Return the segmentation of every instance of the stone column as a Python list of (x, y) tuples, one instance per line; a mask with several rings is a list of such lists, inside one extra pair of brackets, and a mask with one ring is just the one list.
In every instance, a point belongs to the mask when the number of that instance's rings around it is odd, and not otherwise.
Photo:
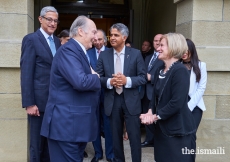
[[(213, 161), (229, 161), (230, 155), (230, 82), (230, 63), (229, 65), (230, 55), (229, 53), (230, 49), (230, 0), (173, 0), (177, 5), (177, 10), (176, 31), (183, 34), (186, 38), (190, 38), (195, 43), (200, 60), (207, 63), (208, 77), (208, 82), (204, 97), (206, 108), (207, 110), (203, 113), (203, 117), (197, 133), (197, 149), (211, 149), (211, 154), (201, 154), (197, 155), (197, 161), (202, 162)], [(220, 147), (226, 154), (212, 154), (216, 151), (212, 149), (220, 150)], [(210, 150), (206, 150), (206, 152), (210, 152)]]
[(21, 42), (23, 37), (28, 33), (33, 32), (34, 28), (34, 0), (20, 0), (20, 2), (17, 0), (0, 0), (0, 18), (1, 22), (0, 29), (0, 83), (0, 161), (8, 161), (27, 162), (27, 146), (28, 142), (27, 137), (27, 116), (25, 110), (21, 108), (20, 72), (19, 65), (21, 52)]

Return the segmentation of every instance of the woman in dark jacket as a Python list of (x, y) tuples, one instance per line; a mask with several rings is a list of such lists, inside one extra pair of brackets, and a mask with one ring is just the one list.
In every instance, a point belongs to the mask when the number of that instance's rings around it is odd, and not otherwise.
[(189, 79), (189, 75), (188, 71), (183, 64), (180, 63), (179, 60), (182, 56), (188, 49), (187, 44), (185, 38), (180, 34), (174, 33), (170, 33), (162, 36), (160, 45), (158, 48), (159, 54), (158, 58), (164, 61), (165, 65), (159, 68), (156, 72), (154, 78), (154, 87), (152, 100), (151, 100), (148, 113), (144, 114), (141, 114), (140, 119), (143, 124), (151, 124), (155, 121), (154, 144), (154, 153), (156, 162), (193, 162), (194, 159), (191, 153), (192, 145), (194, 139), (191, 134), (195, 132), (195, 125), (193, 117), (191, 112), (188, 108), (187, 101), (188, 103)]

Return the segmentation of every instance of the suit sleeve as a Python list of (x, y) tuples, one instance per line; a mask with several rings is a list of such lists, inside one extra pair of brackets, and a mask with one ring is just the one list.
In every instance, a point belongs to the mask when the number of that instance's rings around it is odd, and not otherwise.
[(201, 78), (198, 84), (198, 86), (195, 93), (191, 96), (189, 97), (191, 98), (189, 102), (188, 101), (188, 106), (191, 111), (193, 111), (194, 107), (195, 108), (202, 97), (205, 91), (206, 87), (207, 79), (207, 75), (206, 64), (203, 62), (202, 61), (200, 68), (201, 66)]
[(137, 88), (135, 87), (143, 85), (147, 83), (146, 74), (145, 64), (141, 54), (140, 51), (138, 51), (137, 56), (136, 62), (137, 66), (136, 64), (137, 75), (135, 76), (130, 76), (130, 77), (132, 84), (132, 88)]
[(22, 42), (21, 53), (20, 65), (21, 75), (21, 87), (22, 103), (22, 107), (27, 107), (33, 105), (35, 105), (34, 86), (34, 76), (36, 61), (36, 55), (34, 47), (33, 42), (30, 37), (26, 36), (23, 40)]
[[(188, 97), (189, 84), (190, 80), (189, 79), (189, 75), (187, 69), (183, 68), (181, 68), (177, 70), (172, 74), (172, 79), (170, 87), (171, 89), (171, 98), (167, 104), (163, 107), (157, 111), (157, 115), (159, 115), (163, 121), (169, 118), (178, 112), (183, 106), (184, 102), (186, 102)], [(169, 84), (170, 84), (170, 82), (166, 83)], [(167, 93), (166, 90), (165, 93)], [(164, 95), (163, 93), (162, 96)]]
[[(59, 66), (59, 70), (61, 74), (73, 87), (75, 89), (79, 91), (95, 91), (100, 90), (101, 87), (99, 78), (98, 77), (96, 74), (90, 74), (92, 73), (87, 74), (84, 66), (89, 66), (87, 65), (82, 65), (87, 62), (83, 62), (80, 54), (77, 54), (67, 49), (63, 49), (64, 52), (59, 55), (60, 57), (54, 59), (58, 59)], [(89, 70), (91, 73), (90, 69)]]

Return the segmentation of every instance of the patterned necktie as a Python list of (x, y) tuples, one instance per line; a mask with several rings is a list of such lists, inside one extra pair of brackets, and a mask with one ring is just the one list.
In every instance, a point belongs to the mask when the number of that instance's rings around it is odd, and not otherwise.
[(97, 50), (97, 53), (100, 54), (101, 50)]
[[(118, 72), (122, 73), (122, 68), (120, 54), (116, 53), (117, 57), (116, 59), (115, 70), (115, 74), (119, 73)], [(119, 94), (121, 94), (123, 91), (123, 87), (119, 88), (116, 88), (116, 92)]]
[(54, 56), (56, 52), (56, 49), (54, 41), (52, 37), (50, 36), (47, 38), (49, 39), (50, 47), (53, 57)]
[(150, 71), (153, 65), (153, 64), (157, 57), (157, 55), (158, 54), (154, 53), (153, 57), (150, 63), (149, 64), (148, 69), (148, 73)]

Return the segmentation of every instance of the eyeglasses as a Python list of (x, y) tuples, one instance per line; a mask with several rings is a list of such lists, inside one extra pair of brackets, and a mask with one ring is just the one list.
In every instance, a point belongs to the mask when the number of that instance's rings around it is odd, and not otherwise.
[(59, 24), (61, 22), (59, 20), (55, 19), (55, 20), (51, 18), (47, 18), (44, 16), (40, 16), (43, 18), (47, 20), (49, 24), (50, 23), (54, 22), (54, 24)]

